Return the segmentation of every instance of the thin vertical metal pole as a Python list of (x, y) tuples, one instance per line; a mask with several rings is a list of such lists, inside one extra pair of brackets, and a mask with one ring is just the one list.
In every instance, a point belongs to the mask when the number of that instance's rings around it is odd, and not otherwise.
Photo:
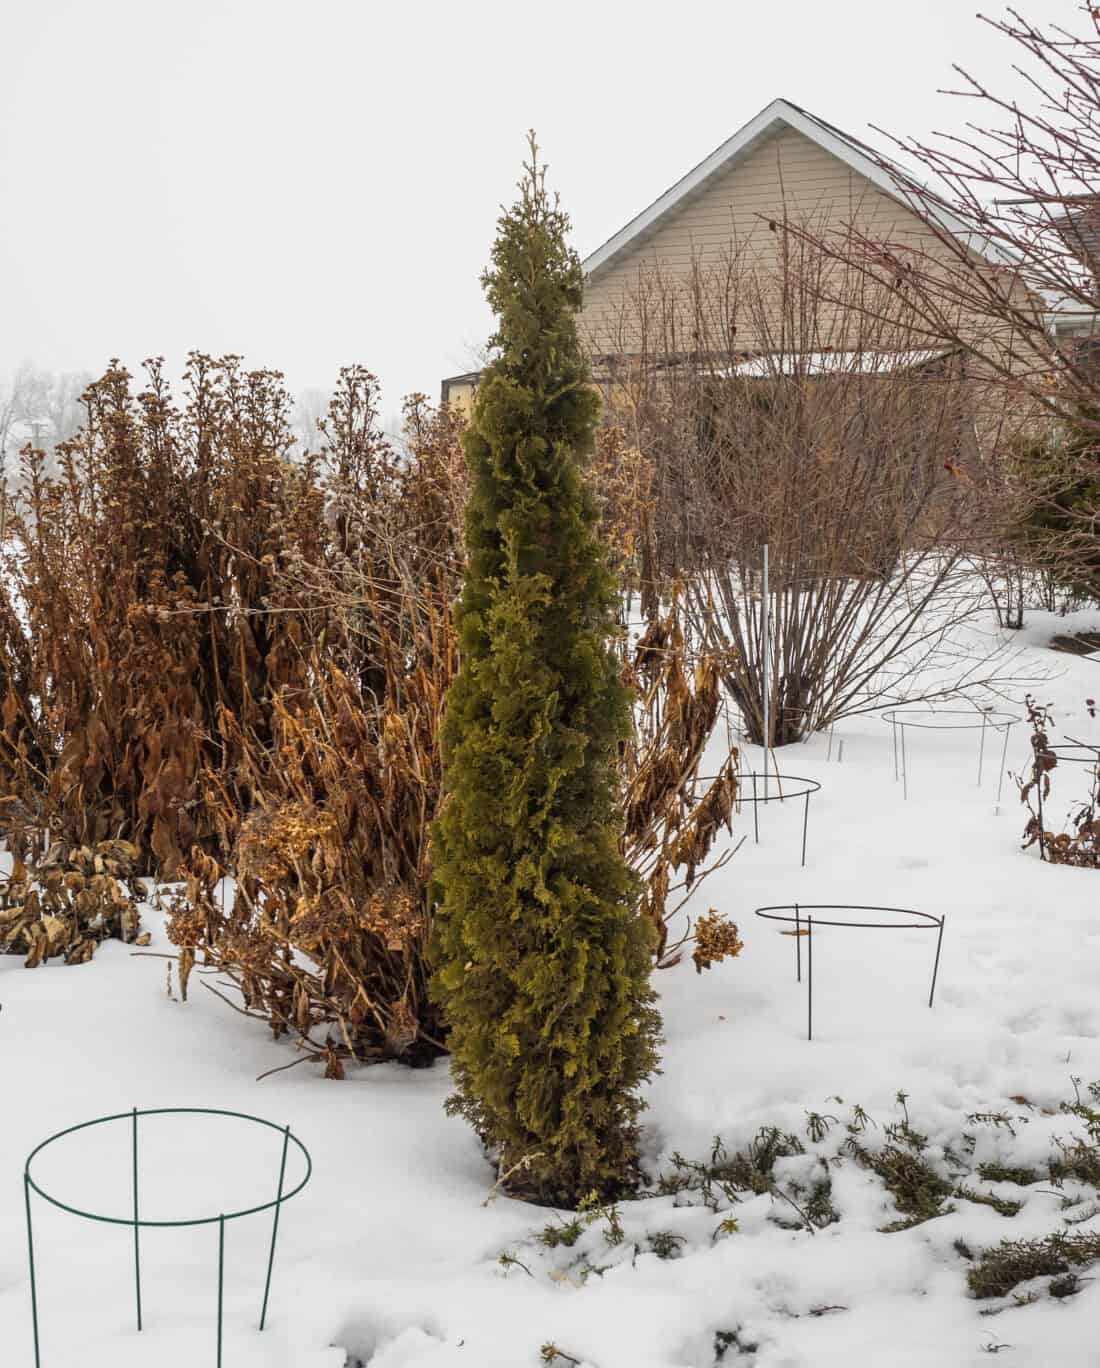
[(931, 986), (928, 1006), (932, 1007), (939, 966), (945, 918), (945, 914), (941, 914)]
[(289, 1123), (285, 1129), (279, 1178), (277, 1199), (275, 1208), (264, 1295), (259, 1330), (263, 1330), (265, 1326), (274, 1257), (284, 1183), (290, 1128)]
[(835, 723), (830, 725), (828, 735), (827, 762), (831, 760), (833, 744), (833, 738), (835, 726)]
[(223, 1213), (219, 1218), (218, 1288), (217, 1323), (217, 1368), (221, 1368), (222, 1363), (223, 1313), (224, 1252), (225, 1217)]
[(32, 1309), (32, 1319), (35, 1359), (35, 1368), (40, 1368), (39, 1330), (38, 1325), (36, 1279), (30, 1196), (30, 1182), (29, 1175), (25, 1170), (24, 1181), (30, 1277)]
[(1038, 810), (1040, 859), (1046, 860), (1045, 847), (1045, 826), (1043, 808), (1043, 793), (1042, 774), (1035, 784), (1035, 790)]
[(907, 801), (907, 755), (905, 737), (905, 726), (903, 722), (900, 727), (901, 737), (901, 755), (903, 790), (903, 799)]
[(770, 642), (769, 557), (769, 548), (766, 543), (763, 548), (763, 583), (762, 630), (763, 698), (764, 783), (765, 797), (768, 792), (768, 754), (770, 746)]
[(796, 939), (796, 982), (801, 982), (801, 922), (799, 905), (795, 903)]
[(808, 790), (805, 796), (804, 817), (802, 840), (802, 852), (801, 865), (805, 868), (809, 804), (810, 800), (810, 794)]
[(758, 844), (759, 840), (758, 811), (759, 807), (757, 799), (757, 791), (756, 774), (754, 771), (752, 775), (753, 793), (754, 827), (754, 843)]
[(1009, 726), (1006, 724), (1004, 728), (1004, 740), (1002, 750), (1002, 756), (997, 794), (997, 804), (1001, 802), (1003, 783), (1007, 760), (1007, 748), (1009, 736)]
[(808, 996), (807, 1000), (808, 1018), (808, 1040), (812, 1041), (813, 984), (812, 932), (813, 922), (812, 915), (807, 916), (807, 950), (808, 972)]
[(978, 775), (977, 785), (980, 790), (983, 772), (984, 750), (987, 720), (987, 716), (983, 711), (980, 739)]
[(134, 1244), (136, 1306), (137, 1314), (137, 1328), (140, 1333), (143, 1327), (141, 1290), (140, 1263), (138, 1184), (138, 1113), (135, 1107), (132, 1114), (132, 1153)]
[(899, 780), (898, 751), (898, 726), (896, 718), (892, 718), (891, 721), (893, 737), (893, 748), (895, 771), (895, 781)]

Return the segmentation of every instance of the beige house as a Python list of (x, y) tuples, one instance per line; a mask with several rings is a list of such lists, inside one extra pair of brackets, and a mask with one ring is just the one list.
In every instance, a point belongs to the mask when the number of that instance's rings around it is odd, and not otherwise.
[[(623, 337), (623, 321), (631, 291), (646, 272), (659, 268), (666, 280), (718, 265), (735, 249), (764, 265), (776, 265), (784, 235), (775, 231), (776, 222), (858, 224), (880, 239), (935, 253), (936, 237), (907, 204), (904, 191), (864, 144), (788, 100), (776, 99), (584, 260), (587, 288), (580, 329), (598, 363), (630, 349)], [(442, 401), (468, 408), (477, 383), (477, 371), (442, 381)], [(966, 227), (944, 212), (940, 221), (946, 230), (965, 241)], [(995, 267), (1005, 265), (1005, 259), (976, 245), (973, 250)], [(745, 337), (745, 357), (753, 356), (752, 340)]]

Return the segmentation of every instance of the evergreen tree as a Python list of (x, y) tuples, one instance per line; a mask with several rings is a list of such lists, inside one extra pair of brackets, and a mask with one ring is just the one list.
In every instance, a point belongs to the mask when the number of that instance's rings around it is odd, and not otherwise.
[(1017, 539), (1025, 557), (1041, 566), (1048, 565), (1054, 581), (1067, 593), (1078, 599), (1100, 601), (1100, 549), (1095, 531), (1100, 515), (1100, 476), (1097, 472), (1100, 447), (1097, 431), (1100, 414), (1084, 406), (1078, 414), (1053, 428), (1042, 438), (1026, 444), (1016, 453), (1017, 471), (1034, 496), (1034, 503), (1022, 525), (1017, 530)]
[(465, 450), (472, 482), (466, 521), (467, 573), (459, 610), (460, 670), (449, 694), (443, 736), (445, 798), (433, 837), (437, 897), (434, 992), (446, 1012), (457, 1093), (448, 1105), (468, 1118), (494, 1154), (512, 1192), (567, 1206), (594, 1191), (604, 1196), (627, 1188), (636, 1174), (638, 1087), (656, 1067), (659, 1022), (650, 985), (652, 929), (637, 913), (637, 883), (623, 860), (617, 776), (618, 747), (632, 725), (630, 702), (609, 643), (616, 630), (616, 587), (596, 533), (596, 509), (582, 469), (592, 449), (599, 405), (576, 334), (584, 282), (578, 258), (565, 242), (569, 219), (548, 194), (533, 137), (517, 204), (502, 214), (484, 287), (498, 321), (491, 362), (481, 378)]

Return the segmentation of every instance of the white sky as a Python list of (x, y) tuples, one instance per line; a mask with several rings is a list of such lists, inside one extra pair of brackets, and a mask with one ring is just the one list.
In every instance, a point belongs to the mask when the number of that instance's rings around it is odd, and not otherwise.
[[(55, 370), (99, 369), (115, 354), (135, 370), (144, 356), (163, 353), (175, 371), (189, 348), (242, 353), (250, 364), (282, 368), (292, 389), (331, 385), (339, 365), (359, 361), (381, 376), (387, 415), (415, 388), (437, 397), (440, 377), (470, 368), (490, 324), (479, 286), (501, 201), (511, 200), (529, 126), (535, 129), (584, 256), (776, 96), (784, 96), (865, 139), (871, 122), (902, 134), (959, 129), (971, 111), (965, 102), (938, 96), (955, 60), (1004, 89), (1013, 50), (975, 20), (973, 0), (675, 0), (671, 3), (388, 0), (0, 0), (0, 374), (27, 360)], [(1028, 16), (1080, 29), (1077, 0), (1018, 0)]]

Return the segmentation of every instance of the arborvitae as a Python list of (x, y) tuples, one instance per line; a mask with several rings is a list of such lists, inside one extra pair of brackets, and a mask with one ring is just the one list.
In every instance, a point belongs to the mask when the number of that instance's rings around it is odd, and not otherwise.
[(1085, 407), (1041, 440), (1023, 446), (1017, 455), (1021, 477), (1036, 491), (1035, 503), (1017, 536), (1024, 550), (1041, 563), (1049, 558), (1054, 579), (1067, 594), (1081, 599), (1100, 600), (1100, 555), (1096, 553), (1095, 522), (1100, 504), (1100, 479), (1095, 472), (1100, 451), (1100, 413)]
[(471, 481), (466, 526), (468, 565), (459, 611), (460, 671), (449, 693), (443, 737), (445, 799), (434, 835), (434, 866), (438, 889), (434, 990), (446, 1013), (457, 1093), (449, 1105), (471, 1121), (497, 1160), (510, 1192), (567, 1206), (594, 1191), (606, 1196), (629, 1186), (636, 1174), (638, 1087), (654, 1070), (660, 1025), (650, 984), (651, 928), (637, 915), (637, 883), (623, 860), (616, 766), (619, 745), (633, 723), (611, 643), (616, 630), (617, 590), (596, 532), (596, 509), (582, 469), (592, 449), (599, 405), (575, 329), (584, 284), (579, 259), (565, 241), (569, 220), (549, 195), (533, 138), (517, 204), (502, 214), (484, 288), (498, 320), (491, 363), (481, 377), (465, 448)]

